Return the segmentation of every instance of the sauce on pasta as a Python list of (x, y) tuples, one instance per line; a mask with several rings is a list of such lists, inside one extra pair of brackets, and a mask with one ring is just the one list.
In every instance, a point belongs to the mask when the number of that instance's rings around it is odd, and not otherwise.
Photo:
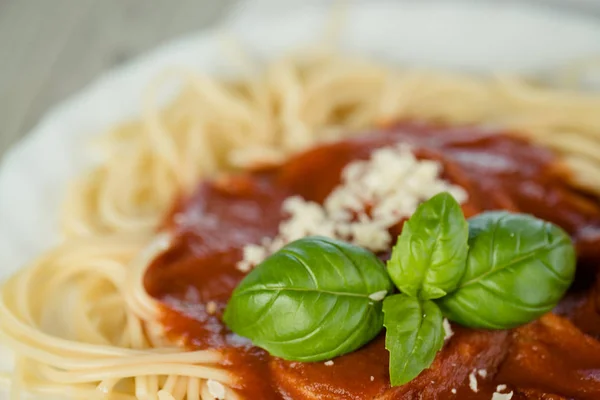
[[(238, 378), (234, 386), (246, 398), (275, 399), (417, 399), (490, 399), (499, 384), (515, 392), (513, 399), (537, 399), (545, 393), (585, 399), (600, 398), (600, 343), (592, 337), (600, 334), (600, 315), (597, 311), (597, 290), (591, 285), (600, 259), (600, 209), (595, 202), (566, 184), (565, 173), (550, 151), (533, 146), (519, 138), (480, 128), (459, 128), (403, 122), (380, 132), (321, 146), (298, 155), (280, 165), (203, 182), (192, 195), (179, 203), (166, 222), (166, 228), (176, 237), (171, 248), (155, 259), (147, 271), (144, 281), (147, 292), (162, 303), (162, 324), (169, 337), (195, 349), (218, 348), (226, 355), (224, 365)], [(548, 315), (528, 325), (508, 331), (481, 331), (453, 326), (455, 334), (438, 355), (433, 365), (410, 383), (400, 387), (389, 388), (388, 356), (382, 335), (356, 352), (335, 359), (333, 364), (290, 362), (275, 358), (229, 332), (220, 319), (230, 294), (244, 276), (236, 267), (245, 244), (260, 242), (260, 238), (274, 236), (282, 219), (281, 204), (287, 196), (298, 195), (320, 203), (339, 182), (342, 169), (352, 160), (368, 158), (372, 150), (398, 142), (411, 143), (418, 158), (437, 159), (444, 167), (443, 178), (464, 188), (470, 196), (462, 208), (467, 218), (485, 210), (501, 209), (529, 213), (560, 225), (572, 235), (578, 251), (579, 271), (574, 288), (557, 309), (555, 315)], [(477, 374), (477, 392), (469, 383), (470, 374)], [(401, 228), (401, 223), (391, 229), (397, 234)]]

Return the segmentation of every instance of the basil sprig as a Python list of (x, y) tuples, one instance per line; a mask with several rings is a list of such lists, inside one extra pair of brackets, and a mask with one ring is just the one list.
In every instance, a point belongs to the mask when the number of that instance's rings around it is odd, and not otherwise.
[[(562, 297), (574, 279), (576, 258), (574, 248), (568, 235), (557, 226), (528, 215), (503, 212), (487, 212), (470, 219), (467, 226), (458, 204), (450, 195), (442, 193), (423, 203), (406, 223), (395, 247), (387, 266), (392, 279), (405, 294), (413, 297), (413, 304), (429, 304), (429, 313), (424, 313), (423, 322), (427, 322), (427, 331), (420, 328), (415, 332), (416, 337), (409, 342), (397, 322), (388, 322), (389, 307), (384, 303), (386, 333), (386, 347), (390, 353), (390, 374), (392, 385), (408, 382), (432, 363), (431, 351), (438, 345), (431, 337), (431, 332), (443, 330), (442, 318), (425, 317), (432, 314), (433, 307), (439, 307), (447, 318), (468, 327), (495, 329), (511, 328), (531, 321), (552, 309)], [(404, 318), (401, 323), (410, 329), (414, 324), (414, 318)], [(410, 343), (412, 352), (407, 354), (405, 346), (396, 342)], [(435, 297), (437, 305), (425, 302)], [(411, 368), (398, 368), (398, 365), (407, 365)]]
[[(421, 204), (405, 225), (387, 264), (387, 270), (375, 255), (359, 247), (328, 238), (310, 237), (290, 243), (254, 269), (235, 290), (225, 312), (224, 320), (233, 332), (251, 339), (255, 345), (263, 348), (273, 355), (289, 360), (308, 361), (326, 360), (356, 350), (376, 336), (386, 326), (386, 347), (390, 354), (390, 377), (392, 385), (401, 385), (413, 379), (430, 366), (443, 344), (443, 316), (468, 327), (505, 329), (532, 321), (555, 306), (573, 281), (575, 270), (575, 251), (569, 236), (559, 227), (528, 215), (503, 212), (487, 212), (465, 221), (459, 204), (448, 193), (442, 193)], [(394, 283), (402, 293), (391, 295)]]

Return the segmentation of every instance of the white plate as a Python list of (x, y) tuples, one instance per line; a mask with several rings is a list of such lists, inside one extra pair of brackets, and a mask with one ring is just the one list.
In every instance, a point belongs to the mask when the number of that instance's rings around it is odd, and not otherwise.
[[(91, 138), (117, 122), (137, 114), (143, 87), (159, 72), (169, 66), (185, 66), (211, 73), (221, 70), (223, 63), (219, 30), (211, 30), (192, 35), (170, 43), (120, 68), (105, 74), (80, 93), (51, 110), (35, 129), (6, 155), (0, 166), (0, 278), (13, 272), (38, 253), (58, 240), (57, 223), (59, 204), (63, 196), (66, 182), (90, 163), (90, 155), (84, 151)], [(351, 51), (413, 64), (477, 70), (502, 70), (528, 72), (548, 69), (574, 59), (600, 54), (600, 21), (586, 16), (549, 8), (542, 8), (498, 1), (492, 3), (417, 1), (404, 2), (371, 0), (352, 2), (343, 34), (342, 47)], [(254, 54), (271, 57), (317, 39), (328, 18), (324, 1), (281, 1), (263, 0), (252, 5), (244, 4), (222, 26)]]

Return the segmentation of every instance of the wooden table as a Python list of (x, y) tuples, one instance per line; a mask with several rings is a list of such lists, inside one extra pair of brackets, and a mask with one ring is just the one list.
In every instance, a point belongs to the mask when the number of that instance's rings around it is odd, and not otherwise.
[(183, 34), (204, 28), (218, 21), (236, 0), (0, 0), (0, 155), (11, 144), (31, 129), (48, 108), (84, 86), (105, 70), (120, 64), (160, 43)]
[[(176, 36), (204, 28), (218, 21), (237, 0), (0, 0), (0, 157), (7, 147), (31, 129), (51, 106), (81, 88), (102, 72), (126, 61), (134, 56)], [(600, 0), (528, 0), (536, 3), (569, 5), (590, 14), (600, 15)], [(272, 0), (280, 3), (288, 0)]]

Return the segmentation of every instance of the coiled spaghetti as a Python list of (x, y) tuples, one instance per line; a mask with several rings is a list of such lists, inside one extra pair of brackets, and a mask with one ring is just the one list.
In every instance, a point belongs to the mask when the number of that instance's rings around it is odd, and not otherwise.
[[(80, 398), (195, 399), (214, 399), (208, 382), (218, 382), (226, 388), (225, 398), (238, 398), (229, 386), (235, 378), (219, 364), (222, 358), (217, 350), (187, 352), (162, 338), (155, 301), (145, 293), (142, 278), (149, 261), (168, 245), (168, 236), (156, 235), (157, 227), (176, 195), (188, 192), (203, 177), (261, 162), (276, 162), (313, 144), (404, 119), (421, 119), (453, 124), (481, 124), (502, 126), (556, 151), (573, 173), (573, 183), (600, 195), (600, 95), (561, 91), (540, 87), (514, 77), (482, 77), (387, 67), (381, 64), (320, 54), (309, 57), (287, 57), (274, 62), (242, 81), (226, 81), (183, 70), (166, 71), (147, 91), (142, 118), (116, 127), (105, 139), (106, 161), (73, 184), (64, 211), (65, 242), (5, 282), (0, 295), (0, 339), (14, 350), (18, 358), (12, 376), (12, 392), (16, 399), (20, 390)], [(184, 89), (165, 110), (156, 105), (157, 91), (166, 80), (181, 79)]]

